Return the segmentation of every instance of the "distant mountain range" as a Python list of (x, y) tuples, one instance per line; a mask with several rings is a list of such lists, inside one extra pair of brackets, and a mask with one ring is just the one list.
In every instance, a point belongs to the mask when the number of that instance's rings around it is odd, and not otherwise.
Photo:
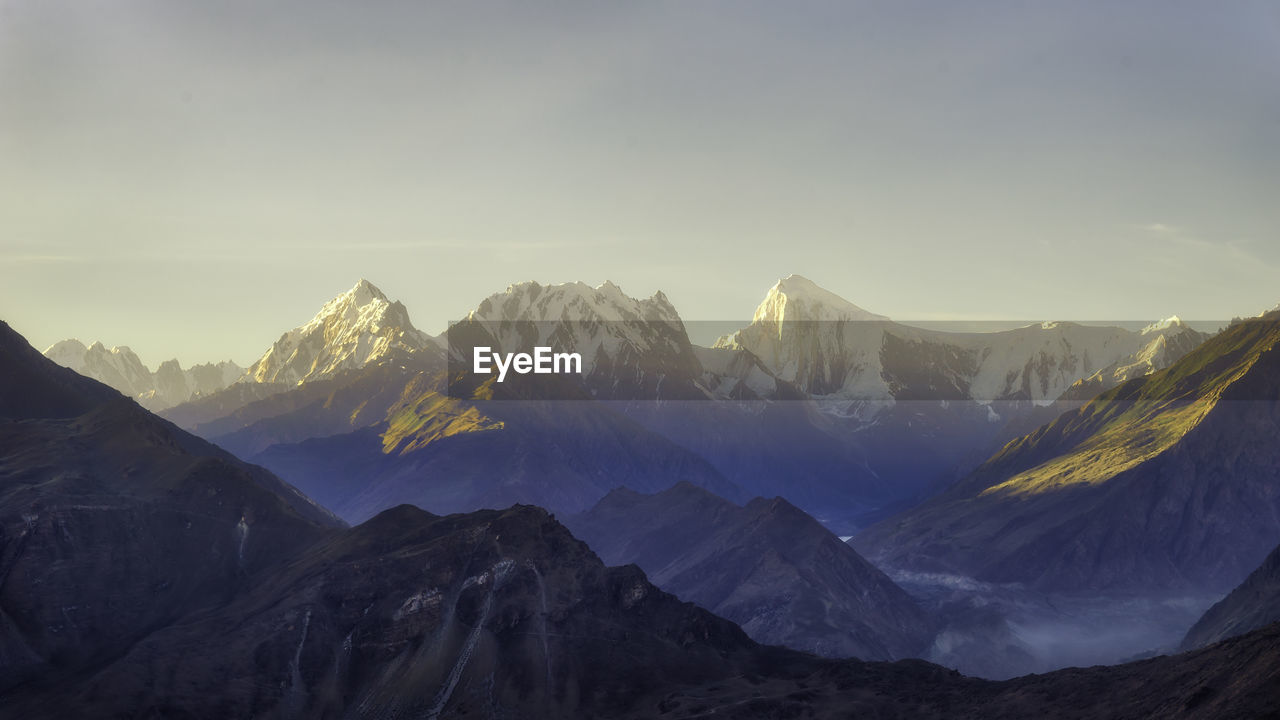
[(716, 347), (748, 350), (778, 377), (813, 395), (859, 400), (990, 401), (1028, 400), (1042, 403), (1052, 401), (1080, 381), (1103, 388), (1167, 365), (1206, 338), (1175, 317), (1135, 332), (1116, 327), (1089, 326), (1063, 322), (1047, 322), (1013, 330), (984, 333), (959, 333), (932, 331), (895, 323), (886, 317), (870, 313), (794, 274), (778, 282), (758, 307), (749, 326), (717, 341)]
[[(1175, 320), (1138, 332), (1057, 322), (997, 333), (944, 333), (905, 326), (861, 309), (797, 275), (771, 287), (749, 325), (709, 348), (694, 346), (677, 311), (661, 292), (645, 300), (632, 299), (615, 286), (517, 284), (484, 300), (445, 335), (433, 338), (413, 327), (406, 310), (365, 280), (325, 305), (311, 321), (285, 333), (254, 365), (221, 390), (193, 389), (188, 401), (164, 410), (168, 418), (240, 455), (266, 464), (358, 520), (401, 502), (436, 502), (435, 510), (458, 510), (517, 501), (542, 502), (567, 513), (586, 509), (622, 480), (602, 474), (607, 467), (711, 466), (685, 478), (736, 500), (783, 494), (839, 532), (852, 533), (880, 516), (933, 494), (1006, 441), (1047, 419), (1050, 403), (1066, 392), (1078, 402), (1126, 377), (1166, 366), (1204, 337)], [(527, 342), (530, 327), (546, 342), (584, 354), (586, 377), (579, 383), (525, 384), (525, 390), (505, 389), (488, 408), (480, 388), (453, 388), (447, 375), (448, 353), (482, 342), (501, 348)], [(567, 436), (555, 426), (582, 427), (586, 415), (599, 415), (643, 441), (621, 454), (560, 453), (545, 438)], [(489, 490), (447, 489), (422, 480), (442, 471), (445, 457), (492, 471), (501, 456), (507, 480)], [(98, 370), (116, 365), (84, 362), (79, 368), (135, 397), (148, 393), (139, 362), (129, 372)], [(574, 398), (597, 403), (520, 410), (500, 398), (518, 396), (529, 400)], [(638, 447), (666, 443), (669, 460), (648, 461)], [(392, 443), (415, 421), (430, 429), (412, 442)], [(559, 482), (560, 500), (538, 478), (584, 476), (597, 478)], [(148, 395), (147, 407), (161, 408), (181, 393)], [(498, 453), (488, 446), (496, 440), (535, 451)], [(633, 489), (652, 492), (666, 486), (637, 477)], [(451, 419), (478, 413), (489, 419), (470, 423)], [(522, 431), (545, 439), (515, 442)], [(473, 447), (474, 461), (452, 448)], [(565, 467), (569, 454), (580, 467)]]
[(245, 369), (230, 361), (197, 365), (184, 371), (176, 359), (164, 362), (153, 372), (145, 367), (129, 347), (119, 346), (108, 349), (98, 341), (87, 347), (76, 339), (60, 341), (45, 350), (45, 356), (63, 366), (104, 383), (133, 398), (146, 408), (156, 411), (222, 390), (243, 376)]
[[(746, 327), (717, 341), (715, 350), (690, 344), (679, 314), (661, 292), (646, 300), (634, 300), (610, 282), (595, 288), (579, 283), (546, 286), (526, 281), (487, 298), (461, 321), (499, 334), (488, 340), (501, 348), (530, 340), (511, 335), (520, 322), (541, 323), (558, 337), (540, 339), (586, 354), (586, 375), (610, 374), (609, 367), (634, 367), (647, 373), (656, 387), (657, 377), (675, 379), (664, 395), (654, 387), (612, 387), (601, 397), (602, 382), (592, 384), (596, 397), (680, 398), (688, 380), (698, 393), (723, 398), (779, 397), (778, 378), (813, 396), (859, 401), (910, 400), (1054, 400), (1078, 381), (1096, 392), (1168, 364), (1205, 338), (1174, 317), (1138, 332), (1065, 323), (1043, 323), (1018, 330), (992, 333), (945, 333), (902, 325), (858, 307), (794, 274), (771, 288)], [(84, 346), (73, 339), (46, 349), (46, 356), (145, 401), (149, 408), (163, 409), (219, 390), (236, 381), (297, 385), (386, 360), (439, 351), (447, 344), (444, 335), (434, 338), (412, 326), (406, 308), (364, 279), (323, 307), (313, 320), (283, 334), (247, 371), (229, 362), (183, 370), (170, 360), (152, 374), (127, 347)]]

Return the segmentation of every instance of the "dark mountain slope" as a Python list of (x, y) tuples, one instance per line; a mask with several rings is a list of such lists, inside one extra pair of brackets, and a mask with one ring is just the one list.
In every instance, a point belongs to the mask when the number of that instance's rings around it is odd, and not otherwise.
[(156, 631), (103, 669), (43, 691), (30, 686), (0, 698), (6, 709), (24, 718), (91, 716), (166, 717), (453, 717), (638, 718), (683, 717), (1080, 718), (1267, 717), (1277, 705), (1276, 673), (1280, 668), (1280, 625), (1199, 651), (1119, 666), (1067, 670), (1000, 683), (969, 679), (925, 662), (871, 663), (829, 660), (753, 643), (736, 626), (654, 588), (635, 567), (607, 568), (544, 511), (526, 506), (440, 518), (403, 506), (314, 545), (300, 555), (254, 572), (251, 583), (231, 602)]
[(109, 388), (57, 366), (30, 348), (21, 337), (0, 323), (0, 449), (0, 689), (34, 676), (44, 682), (113, 657), (153, 630), (198, 608), (227, 600), (249, 571), (318, 539), (342, 523), (277, 478), (173, 427)]
[(12, 420), (74, 417), (100, 404), (123, 399), (121, 393), (45, 359), (5, 322), (0, 322), (0, 387), (0, 418)]
[(754, 499), (743, 508), (688, 483), (682, 483), (658, 494), (644, 495), (625, 489), (614, 490), (588, 512), (567, 519), (565, 523), (609, 564), (637, 563), (662, 588), (738, 623), (755, 639), (763, 643), (782, 644), (827, 656), (891, 659), (920, 655), (932, 638), (930, 622), (910, 596), (807, 514), (782, 499)]
[(1114, 666), (1073, 668), (996, 683), (975, 684), (916, 660), (893, 663), (832, 662), (805, 674), (796, 672), (784, 678), (753, 676), (734, 677), (708, 686), (675, 689), (650, 706), (626, 715), (632, 718), (671, 718), (716, 717), (752, 719), (795, 717), (830, 719), (857, 717), (896, 718), (979, 718), (990, 720), (1041, 718), (1048, 720), (1126, 720), (1153, 719), (1214, 720), (1221, 718), (1273, 719), (1280, 717), (1280, 686), (1280, 623), (1195, 652)]
[(439, 518), (404, 505), (317, 546), (305, 554), (255, 576), (255, 585), (228, 606), (151, 635), (109, 668), (80, 684), (65, 708), (103, 713), (247, 717), (264, 715), (381, 717), (385, 714), (425, 717), (516, 711), (538, 717), (572, 717), (624, 711), (636, 697), (673, 685), (726, 677), (757, 664), (758, 650), (737, 627), (655, 590), (635, 568), (604, 568), (588, 549), (540, 509), (523, 507)]
[(1182, 644), (1183, 650), (1202, 647), (1211, 643), (1248, 632), (1272, 623), (1280, 622), (1280, 546), (1278, 546), (1249, 577), (1222, 600), (1209, 609), (1188, 632)]

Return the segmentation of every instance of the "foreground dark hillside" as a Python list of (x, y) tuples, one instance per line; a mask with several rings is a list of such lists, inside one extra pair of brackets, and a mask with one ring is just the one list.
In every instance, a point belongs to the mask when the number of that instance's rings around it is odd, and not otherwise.
[(544, 511), (526, 506), (440, 518), (404, 506), (384, 513), (364, 525), (318, 542), (306, 552), (259, 571), (233, 600), (159, 629), (98, 670), (50, 684), (16, 687), (4, 701), (22, 717), (170, 716), (191, 717), (694, 717), (710, 712), (723, 717), (1011, 717), (1088, 718), (1268, 716), (1278, 698), (1274, 680), (1280, 669), (1280, 627), (1274, 626), (1202, 651), (1118, 667), (1069, 670), (1002, 683), (973, 680), (925, 662), (872, 663), (827, 660), (751, 642), (736, 626), (654, 588), (635, 567), (607, 568)]
[(48, 686), (17, 687), (4, 701), (22, 717), (156, 716), (161, 717), (693, 717), (709, 714), (726, 717), (1076, 718), (1267, 717), (1279, 699), (1274, 681), (1280, 669), (1280, 627), (1275, 626), (1193, 653), (1108, 668), (1075, 669), (999, 683), (974, 680), (925, 662), (871, 663), (829, 660), (753, 643), (736, 626), (654, 588), (635, 567), (607, 568), (544, 511), (523, 507), (439, 518), (402, 506), (255, 575), (253, 584), (230, 602), (158, 630), (98, 670)]
[(45, 360), (5, 324), (0, 323), (0, 692), (24, 681), (53, 681), (115, 657), (147, 634), (196, 610), (227, 601), (239, 591), (247, 574), (285, 554), (294, 552), (342, 525), (339, 521), (280, 480), (161, 420), (115, 391)]

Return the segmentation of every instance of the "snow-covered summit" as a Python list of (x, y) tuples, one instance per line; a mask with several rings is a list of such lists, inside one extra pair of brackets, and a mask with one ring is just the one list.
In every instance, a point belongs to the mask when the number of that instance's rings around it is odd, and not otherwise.
[(799, 275), (791, 275), (777, 282), (767, 293), (747, 327), (717, 340), (715, 347), (751, 351), (774, 375), (816, 395), (839, 393), (860, 398), (888, 398), (892, 393), (879, 371), (879, 358), (884, 326), (889, 318), (865, 310)]
[(1172, 330), (1188, 328), (1189, 326), (1182, 320), (1176, 314), (1163, 320), (1151, 324), (1143, 328), (1139, 333), (1143, 335), (1157, 334)]
[(151, 373), (128, 346), (114, 346), (109, 349), (99, 340), (87, 347), (77, 339), (70, 339), (56, 343), (45, 350), (44, 355), (57, 363), (110, 386), (127, 395), (135, 397), (153, 388)]
[(43, 355), (58, 364), (78, 372), (84, 367), (86, 353), (88, 349), (79, 339), (68, 339), (57, 342), (44, 351)]
[(421, 351), (431, 343), (430, 337), (413, 327), (403, 303), (389, 300), (383, 292), (367, 280), (361, 279), (354, 287), (325, 304), (311, 321), (283, 334), (248, 371), (249, 379), (259, 382), (282, 382), (294, 384), (329, 376), (341, 370), (359, 368), (397, 353)]
[[(583, 359), (583, 373), (588, 376), (605, 365), (614, 373), (621, 367), (643, 368), (649, 372), (677, 372), (693, 375), (699, 370), (680, 315), (660, 290), (645, 300), (631, 297), (614, 283), (607, 281), (594, 287), (582, 282), (544, 285), (534, 282), (520, 282), (486, 298), (463, 322), (474, 323), (488, 335), (496, 346), (507, 351), (529, 351), (533, 345), (549, 346), (559, 351), (579, 352)], [(466, 351), (461, 347), (451, 349), (456, 354)]]
[(511, 320), (542, 322), (599, 322), (654, 321), (680, 322), (679, 314), (660, 290), (648, 299), (636, 299), (625, 294), (620, 287), (609, 281), (593, 287), (581, 282), (545, 285), (530, 281), (510, 285), (504, 292), (493, 294), (480, 303), (477, 309), (468, 314), (467, 319), (484, 322)]
[(870, 312), (819, 286), (803, 276), (792, 274), (778, 281), (767, 293), (765, 298), (755, 311), (752, 322), (817, 321), (885, 321), (888, 317)]
[(750, 325), (717, 341), (716, 347), (746, 350), (755, 355), (769, 372), (811, 394), (859, 400), (944, 399), (1020, 399), (1049, 404), (1075, 383), (1099, 373), (1100, 382), (1108, 383), (1168, 365), (1204, 338), (1175, 317), (1136, 332), (1116, 327), (1089, 326), (1067, 322), (1043, 322), (1008, 331), (988, 333), (947, 333), (901, 325), (864, 310), (798, 276), (791, 276), (771, 288)]

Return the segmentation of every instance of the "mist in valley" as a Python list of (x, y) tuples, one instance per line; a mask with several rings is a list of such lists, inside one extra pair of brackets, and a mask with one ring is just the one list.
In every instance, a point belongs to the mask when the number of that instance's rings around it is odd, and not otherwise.
[(957, 575), (889, 570), (890, 576), (937, 618), (940, 628), (924, 658), (968, 675), (999, 680), (1068, 667), (1111, 665), (1173, 652), (1194, 622), (1222, 596), (1217, 594), (1092, 596), (1037, 592), (1018, 584), (992, 584)]

